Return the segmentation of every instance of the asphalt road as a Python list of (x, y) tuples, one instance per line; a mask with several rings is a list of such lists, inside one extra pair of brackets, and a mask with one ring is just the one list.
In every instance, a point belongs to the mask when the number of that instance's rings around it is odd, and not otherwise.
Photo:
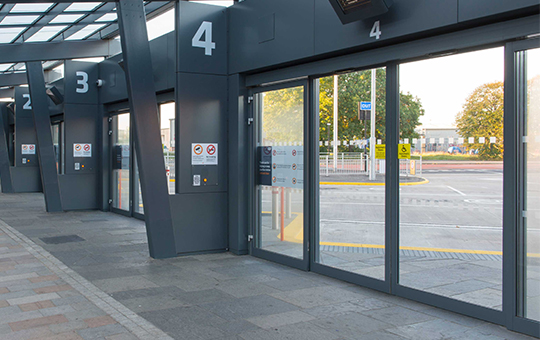
[[(447, 169), (425, 171), (422, 176), (430, 181), (426, 184), (400, 187), (400, 246), (495, 251), (502, 251), (502, 170)], [(384, 239), (385, 187), (380, 186), (320, 185), (320, 238), (322, 242), (333, 242), (383, 245)], [(302, 193), (292, 193), (292, 211), (302, 213)], [(535, 242), (540, 242), (540, 228), (535, 225), (529, 227), (529, 240)], [(271, 191), (263, 191), (263, 211), (271, 211)]]

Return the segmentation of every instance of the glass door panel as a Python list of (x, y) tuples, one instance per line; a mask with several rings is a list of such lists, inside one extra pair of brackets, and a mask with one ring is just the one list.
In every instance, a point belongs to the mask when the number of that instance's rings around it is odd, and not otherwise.
[[(304, 86), (293, 87), (259, 93), (255, 97), (257, 130), (256, 137), (256, 144), (259, 157), (256, 163), (258, 167), (257, 190), (256, 240), (255, 247), (267, 251), (300, 259), (304, 258), (304, 151)], [(268, 168), (263, 170), (265, 164)]]
[(382, 149), (385, 145), (386, 89), (386, 68), (378, 68), (319, 78), (316, 94), (319, 104), (319, 222), (316, 240), (315, 262), (335, 268), (381, 280), (385, 280), (385, 154), (376, 154), (376, 148)]
[(134, 169), (134, 173), (133, 175), (135, 180), (134, 183), (135, 183), (133, 199), (133, 212), (136, 213), (140, 214), (144, 214), (144, 207), (143, 203), (141, 187), (140, 178), (139, 168), (136, 153), (134, 149), (133, 156), (134, 160), (133, 165)]
[(400, 146), (400, 164), (399, 285), (498, 310), (502, 310), (502, 223), (503, 183), (504, 48), (486, 50), (408, 63), (400, 65)]
[(113, 197), (112, 207), (118, 209), (130, 212), (130, 169), (131, 165), (130, 160), (131, 155), (130, 152), (130, 113), (115, 115), (112, 122), (113, 129), (112, 140), (113, 155), (112, 166), (112, 199)]
[(521, 292), (522, 300), (522, 316), (540, 322), (540, 62), (540, 49), (532, 49), (523, 52), (525, 59), (526, 80), (525, 91), (527, 98), (526, 105), (524, 134), (526, 138), (524, 145), (524, 194), (523, 235), (520, 252), (524, 263), (517, 264), (522, 272)]

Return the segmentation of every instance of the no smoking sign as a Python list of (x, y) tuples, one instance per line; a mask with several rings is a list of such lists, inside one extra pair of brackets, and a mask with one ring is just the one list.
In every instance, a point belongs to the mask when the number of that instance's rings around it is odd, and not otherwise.
[(192, 148), (191, 155), (191, 165), (218, 165), (218, 143), (192, 143), (191, 148)]
[(73, 148), (73, 156), (76, 157), (92, 157), (92, 144), (90, 143), (74, 143)]

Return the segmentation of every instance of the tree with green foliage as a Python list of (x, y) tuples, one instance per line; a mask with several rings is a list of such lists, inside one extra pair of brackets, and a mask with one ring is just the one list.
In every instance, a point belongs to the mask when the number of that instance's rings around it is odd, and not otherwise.
[[(456, 125), (458, 133), (465, 138), (465, 146), (470, 149), (476, 149), (480, 159), (489, 160), (498, 160), (503, 158), (504, 147), (503, 132), (504, 94), (504, 86), (502, 82), (495, 82), (482, 85), (475, 89), (467, 99), (462, 110), (456, 117)], [(468, 137), (474, 137), (475, 143), (468, 143)], [(490, 143), (490, 137), (496, 137), (496, 143)], [(482, 143), (479, 142), (479, 137), (484, 137), (486, 142)]]
[(262, 109), (263, 142), (265, 145), (269, 142), (275, 143), (278, 142), (303, 142), (303, 131), (304, 97), (303, 87), (293, 87), (262, 93)]
[[(361, 121), (358, 116), (358, 106), (360, 101), (371, 102), (371, 70), (367, 70), (338, 75), (338, 141), (351, 141), (370, 137), (370, 120)], [(323, 142), (328, 141), (328, 134), (333, 141), (333, 117), (334, 83), (333, 76), (319, 78), (320, 93), (319, 98), (320, 127), (319, 140)], [(400, 139), (420, 137), (414, 129), (421, 124), (419, 120), (424, 113), (420, 100), (409, 93), (400, 93)], [(376, 139), (381, 139), (384, 143), (386, 135), (385, 119), (386, 115), (386, 71), (383, 67), (376, 70), (376, 112), (375, 135)], [(353, 147), (340, 146), (339, 151), (356, 151)], [(326, 151), (328, 147), (322, 146), (321, 151)]]

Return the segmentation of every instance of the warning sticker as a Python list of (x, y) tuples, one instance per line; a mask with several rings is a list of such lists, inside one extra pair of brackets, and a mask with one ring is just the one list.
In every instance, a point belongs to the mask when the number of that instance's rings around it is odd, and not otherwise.
[(74, 143), (73, 146), (73, 157), (92, 157), (92, 144), (90, 143)]
[(36, 154), (36, 148), (35, 144), (22, 144), (22, 150), (21, 154)]
[(378, 159), (385, 159), (386, 154), (385, 150), (385, 144), (377, 144), (379, 145), (375, 145), (375, 158)]
[(191, 160), (191, 165), (218, 165), (218, 143), (192, 143)]
[(398, 147), (398, 159), (410, 159), (411, 157), (411, 145), (409, 144), (399, 144)]

